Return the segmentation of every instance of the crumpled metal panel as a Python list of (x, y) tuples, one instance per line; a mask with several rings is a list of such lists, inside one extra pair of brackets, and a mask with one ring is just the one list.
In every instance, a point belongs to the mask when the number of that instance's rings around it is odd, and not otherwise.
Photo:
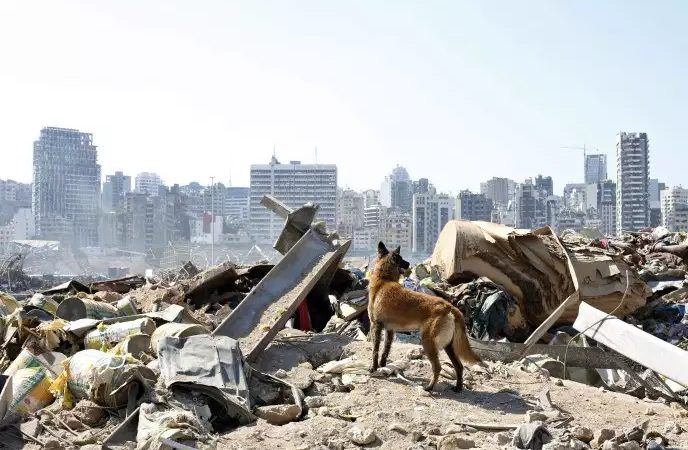
[(229, 415), (245, 423), (250, 422), (253, 418), (250, 412), (249, 389), (243, 366), (242, 355), (237, 341), (226, 336), (199, 335), (186, 338), (166, 337), (160, 340), (158, 350), (161, 376), (167, 388), (180, 387), (202, 392), (219, 402), (225, 409)]

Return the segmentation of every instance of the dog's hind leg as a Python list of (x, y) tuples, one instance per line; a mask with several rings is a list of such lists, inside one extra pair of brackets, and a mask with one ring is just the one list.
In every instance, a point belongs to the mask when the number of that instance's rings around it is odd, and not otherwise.
[(378, 361), (379, 349), (382, 331), (382, 323), (377, 321), (371, 321), (371, 328), (370, 332), (372, 337), (372, 343), (373, 347), (372, 352), (372, 364), (369, 370), (371, 373), (376, 371), (378, 368)]
[(390, 352), (392, 343), (394, 338), (394, 330), (385, 329), (385, 342), (382, 354), (381, 355), (379, 363), (380, 367), (385, 367), (387, 362), (388, 357)]

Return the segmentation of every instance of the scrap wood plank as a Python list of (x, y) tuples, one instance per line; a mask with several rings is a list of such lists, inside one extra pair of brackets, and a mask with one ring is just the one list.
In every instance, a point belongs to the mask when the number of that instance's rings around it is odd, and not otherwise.
[(477, 423), (460, 421), (456, 421), (455, 424), (474, 428), (479, 430), (492, 431), (500, 431), (513, 430), (518, 429), (519, 425), (504, 424), (494, 423)]
[(566, 366), (596, 369), (622, 369), (626, 367), (618, 356), (596, 347), (580, 347), (571, 345), (567, 350), (565, 345), (553, 345), (537, 344), (525, 349), (525, 344), (504, 342), (485, 341), (469, 338), (471, 347), (480, 358), (486, 360), (495, 360), (507, 363), (517, 361), (530, 354), (543, 354), (560, 361), (566, 360)]
[(601, 311), (582, 301), (579, 308), (578, 317), (573, 325), (574, 329), (642, 365), (688, 388), (688, 352), (681, 349)]

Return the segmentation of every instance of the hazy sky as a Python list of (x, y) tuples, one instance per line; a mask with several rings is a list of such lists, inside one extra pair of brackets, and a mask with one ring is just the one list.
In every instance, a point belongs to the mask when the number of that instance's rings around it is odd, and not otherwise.
[(278, 159), (314, 162), (316, 145), (319, 163), (337, 163), (341, 187), (378, 188), (383, 177), (398, 163), (406, 167), (412, 178), (427, 177), (445, 192), (479, 188), (479, 182), (496, 175), (520, 180), (540, 173), (554, 176), (555, 190), (582, 179), (582, 154), (558, 147), (588, 145), (610, 154), (610, 176), (614, 177), (614, 135), (619, 130), (648, 132), (651, 142), (651, 175), (672, 184), (688, 184), (686, 137), (688, 97), (688, 4), (684, 1), (449, 1), (445, 2), (359, 1), (62, 1), (3, 0), (0, 9), (0, 178), (31, 180), (32, 144), (44, 125), (74, 128), (93, 133), (103, 173), (155, 171), (168, 183), (233, 179), (233, 185), (248, 185), (250, 163), (267, 163), (275, 146)]

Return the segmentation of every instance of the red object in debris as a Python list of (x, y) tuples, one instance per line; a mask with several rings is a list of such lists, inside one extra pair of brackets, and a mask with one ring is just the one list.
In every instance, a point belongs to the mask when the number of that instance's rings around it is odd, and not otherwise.
[(308, 309), (307, 300), (304, 300), (299, 306), (297, 310), (298, 324), (298, 328), (302, 331), (311, 331), (310, 317)]

